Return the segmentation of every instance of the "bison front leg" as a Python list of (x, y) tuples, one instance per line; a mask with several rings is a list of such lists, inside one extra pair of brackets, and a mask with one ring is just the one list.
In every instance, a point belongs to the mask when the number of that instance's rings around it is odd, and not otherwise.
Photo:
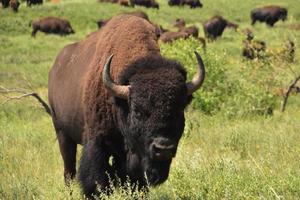
[(35, 37), (37, 32), (38, 32), (38, 27), (37, 29), (34, 25), (33, 27), (33, 30), (31, 34), (32, 37)]
[(98, 195), (100, 191), (97, 191), (97, 185), (99, 186), (101, 191), (108, 191), (109, 183), (109, 177), (111, 174), (111, 168), (109, 164), (109, 154), (107, 151), (103, 142), (95, 139), (89, 141), (84, 146), (80, 163), (79, 172), (79, 180), (81, 184), (84, 193), (87, 197), (91, 197), (93, 195)]

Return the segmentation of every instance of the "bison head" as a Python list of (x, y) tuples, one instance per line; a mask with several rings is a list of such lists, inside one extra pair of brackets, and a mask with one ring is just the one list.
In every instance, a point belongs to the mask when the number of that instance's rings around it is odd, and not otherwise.
[(287, 18), (288, 13), (287, 9), (283, 8), (280, 10), (280, 14), (279, 19), (282, 19), (280, 20), (285, 21)]
[[(102, 76), (104, 85), (111, 95), (115, 97), (116, 111), (116, 121), (123, 136), (128, 150), (127, 159), (126, 170), (131, 180), (138, 181), (140, 185), (144, 185), (148, 183), (151, 185), (156, 185), (165, 181), (168, 176), (171, 162), (176, 153), (178, 143), (183, 133), (185, 121), (184, 114), (184, 110), (186, 106), (192, 98), (192, 94), (201, 86), (204, 80), (205, 72), (203, 63), (201, 57), (196, 53), (198, 64), (198, 71), (191, 82), (186, 83), (186, 71), (176, 62), (160, 58), (151, 62), (151, 65), (159, 65), (165, 67), (154, 67), (151, 69), (142, 67), (131, 76), (128, 81), (128, 85), (119, 85), (114, 83), (110, 75), (110, 68), (112, 56), (108, 60), (104, 68)], [(142, 62), (134, 65), (141, 65)]]

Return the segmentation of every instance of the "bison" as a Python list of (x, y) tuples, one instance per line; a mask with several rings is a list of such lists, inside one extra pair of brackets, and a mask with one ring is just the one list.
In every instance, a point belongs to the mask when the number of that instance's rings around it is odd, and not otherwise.
[(199, 1), (201, 0), (169, 0), (168, 2), (169, 6), (180, 6), (187, 5), (191, 7), (189, 8), (194, 8), (201, 7), (199, 8), (203, 7), (203, 4)]
[(287, 17), (288, 12), (286, 8), (284, 8), (277, 6), (264, 6), (266, 7), (258, 8), (257, 8), (251, 11), (251, 16), (252, 24), (253, 26), (256, 22), (257, 21), (264, 22), (268, 25), (272, 27), (273, 27), (276, 22), (280, 20), (284, 21), (288, 18)]
[(0, 1), (2, 4), (2, 8), (6, 8), (10, 7), (14, 12), (17, 12), (20, 5), (20, 2), (17, 0), (0, 0)]
[(26, 0), (27, 7), (28, 5), (30, 7), (32, 5), (39, 5), (43, 4), (43, 0)]
[(18, 12), (18, 9), (20, 5), (20, 2), (17, 0), (10, 0), (9, 5), (11, 9), (15, 12)]
[(142, 6), (149, 8), (154, 8), (159, 9), (159, 4), (154, 0), (129, 0), (131, 5), (132, 6), (134, 7), (135, 5)]
[(238, 25), (234, 23), (232, 23), (228, 21), (221, 16), (213, 16), (212, 18), (207, 21), (203, 24), (205, 35), (208, 39), (215, 40), (216, 38), (221, 36), (223, 32), (226, 27), (237, 29), (238, 27)]
[(206, 42), (204, 38), (200, 37), (198, 37), (199, 33), (199, 29), (195, 26), (191, 26), (187, 27), (185, 25), (185, 21), (183, 18), (179, 18), (174, 21), (173, 26), (178, 28), (178, 30), (177, 34), (169, 32), (171, 33), (164, 35), (162, 39), (160, 40), (163, 42), (170, 42), (180, 38), (184, 38), (184, 39), (192, 36), (193, 37), (195, 38), (201, 43), (204, 50), (206, 49)]
[(32, 25), (33, 30), (31, 34), (34, 38), (36, 34), (39, 31), (46, 33), (49, 33), (58, 34), (62, 36), (75, 33), (71, 26), (69, 21), (65, 19), (61, 19), (56, 17), (48, 17), (36, 20), (35, 20), (29, 23)]
[(154, 26), (146, 20), (132, 15), (121, 15), (113, 18), (102, 28), (82, 41), (68, 45), (59, 53), (52, 68), (49, 73), (49, 101), (52, 112), (52, 118), (64, 164), (64, 176), (67, 184), (76, 175), (76, 152), (77, 144), (82, 144), (83, 148), (79, 170), (79, 180), (86, 196), (97, 194), (96, 183), (102, 191), (109, 190), (109, 177), (112, 182), (119, 181), (124, 184), (128, 179), (140, 187), (147, 185), (157, 185), (163, 183), (168, 177), (171, 163), (184, 129), (184, 110), (191, 100), (194, 92), (199, 89), (204, 80), (205, 70), (201, 57), (195, 52), (198, 63), (198, 72), (189, 83), (186, 79), (186, 72), (182, 65), (175, 61), (163, 57), (160, 53)]
[(189, 37), (188, 33), (184, 32), (178, 32), (169, 31), (162, 33), (160, 36), (160, 40), (164, 43), (172, 42), (179, 39), (187, 39)]

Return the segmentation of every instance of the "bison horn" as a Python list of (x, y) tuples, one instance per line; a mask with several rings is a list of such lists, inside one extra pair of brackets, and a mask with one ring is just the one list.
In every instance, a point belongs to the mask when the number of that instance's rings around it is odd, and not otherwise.
[(194, 53), (195, 53), (197, 59), (198, 65), (198, 69), (196, 74), (193, 78), (192, 81), (187, 83), (187, 91), (188, 95), (192, 95), (193, 93), (194, 92), (200, 88), (203, 83), (205, 76), (205, 68), (203, 62), (203, 61), (200, 55), (195, 51)]
[(125, 86), (114, 83), (110, 75), (110, 67), (112, 60), (112, 59), (114, 55), (112, 54), (108, 59), (104, 67), (102, 75), (103, 82), (107, 90), (114, 96), (124, 99), (128, 99), (129, 93), (129, 87), (131, 86)]

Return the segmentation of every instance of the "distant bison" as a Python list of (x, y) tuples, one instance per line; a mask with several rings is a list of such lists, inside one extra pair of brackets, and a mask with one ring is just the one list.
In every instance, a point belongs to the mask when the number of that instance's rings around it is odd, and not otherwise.
[(197, 72), (192, 81), (187, 82), (187, 74), (182, 65), (175, 61), (165, 58), (161, 55), (155, 32), (155, 27), (150, 23), (142, 18), (130, 15), (122, 15), (113, 18), (101, 29), (80, 42), (68, 45), (59, 53), (49, 75), (49, 101), (52, 112), (52, 118), (64, 163), (64, 175), (67, 183), (76, 175), (76, 154), (77, 144), (84, 144), (79, 170), (79, 179), (85, 195), (89, 197), (98, 192), (97, 187), (102, 191), (110, 191), (110, 184), (119, 183), (124, 184), (129, 180), (132, 184), (141, 188), (148, 185), (157, 185), (163, 183), (168, 177), (172, 160), (176, 154), (177, 148), (185, 126), (184, 109), (190, 103), (192, 96), (201, 86), (204, 80), (205, 69), (201, 57), (196, 53), (198, 63)]
[(257, 21), (264, 22), (268, 25), (272, 27), (276, 22), (280, 20), (285, 21), (287, 18), (288, 12), (286, 8), (284, 8), (277, 6), (266, 6), (264, 7), (255, 9), (251, 11), (251, 16), (252, 24), (253, 26), (256, 22)]
[(99, 0), (97, 1), (101, 2), (114, 3), (118, 3), (119, 0)]
[(159, 9), (159, 4), (154, 0), (130, 0), (130, 2), (131, 6), (140, 5), (138, 6), (143, 6), (149, 8), (155, 8)]
[(9, 5), (11, 9), (15, 12), (18, 12), (18, 9), (20, 5), (20, 2), (17, 0), (10, 0)]
[(36, 33), (39, 31), (46, 33), (49, 33), (58, 34), (62, 36), (75, 33), (71, 26), (69, 21), (65, 19), (61, 19), (56, 17), (47, 17), (41, 19), (35, 20), (30, 23), (30, 25), (32, 25), (33, 30), (31, 35), (34, 37), (35, 37)]
[(169, 31), (162, 33), (160, 37), (160, 40), (165, 43), (172, 42), (179, 39), (187, 39), (189, 36), (189, 34), (185, 32), (176, 32)]
[[(206, 42), (204, 38), (200, 37), (198, 37), (199, 33), (199, 29), (195, 26), (191, 26), (187, 27), (185, 26), (186, 24), (184, 19), (182, 18), (178, 18), (173, 25), (173, 26), (178, 28), (178, 32), (187, 34), (187, 37), (189, 37), (191, 36), (197, 39), (202, 45), (203, 49), (206, 49)], [(164, 42), (163, 39), (162, 41)], [(165, 38), (164, 40), (166, 40)], [(172, 39), (171, 41), (173, 41)]]
[(14, 12), (17, 12), (20, 5), (20, 2), (17, 0), (0, 0), (0, 1), (2, 4), (2, 8), (6, 8), (10, 7)]
[(215, 40), (216, 38), (221, 36), (223, 32), (226, 27), (237, 29), (238, 27), (238, 25), (234, 23), (232, 23), (223, 18), (224, 17), (219, 16), (215, 16), (213, 17), (204, 23), (203, 27), (204, 27), (205, 36), (210, 39)]
[(27, 6), (36, 5), (38, 5), (43, 4), (43, 0), (26, 0)]
[(122, 6), (124, 6), (128, 7), (130, 5), (129, 0), (119, 0), (118, 3), (119, 4)]
[(198, 37), (198, 35), (199, 29), (195, 26), (191, 26), (187, 27), (185, 26), (186, 24), (184, 19), (183, 18), (179, 18), (175, 20), (174, 27), (177, 27), (179, 31), (180, 32), (184, 32), (188, 34), (188, 36), (192, 36), (196, 38)]
[(203, 4), (199, 1), (201, 0), (169, 0), (168, 3), (171, 6), (181, 6), (186, 5), (190, 6), (190, 8), (204, 7), (203, 6)]

